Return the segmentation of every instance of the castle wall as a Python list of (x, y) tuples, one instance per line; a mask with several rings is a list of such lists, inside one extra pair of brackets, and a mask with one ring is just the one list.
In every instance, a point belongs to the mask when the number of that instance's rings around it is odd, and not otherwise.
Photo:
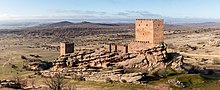
[(118, 45), (117, 47), (117, 51), (123, 53), (128, 53), (128, 45)]
[(135, 40), (138, 41), (149, 41), (150, 43), (154, 43), (152, 42), (153, 40), (153, 21), (152, 20), (138, 19), (136, 20), (135, 31)]
[(153, 42), (154, 44), (158, 44), (164, 41), (164, 21), (162, 20), (155, 20), (153, 23)]
[(66, 46), (65, 48), (65, 43), (60, 43), (60, 55), (65, 55), (66, 51), (65, 53)]
[(131, 53), (135, 53), (140, 50), (144, 50), (154, 47), (154, 44), (148, 43), (149, 42), (139, 41), (132, 41), (134, 42), (130, 42), (128, 45), (128, 52)]
[(104, 44), (104, 47), (106, 51), (111, 52), (112, 48), (111, 50), (111, 44)]
[(120, 44), (111, 43), (107, 44), (104, 44), (104, 49), (105, 47), (106, 51), (113, 52), (119, 52), (124, 53), (128, 53), (128, 46), (126, 45)]
[(70, 43), (62, 42), (64, 43), (60, 43), (60, 55), (64, 55), (68, 53), (73, 53), (74, 51), (74, 43)]

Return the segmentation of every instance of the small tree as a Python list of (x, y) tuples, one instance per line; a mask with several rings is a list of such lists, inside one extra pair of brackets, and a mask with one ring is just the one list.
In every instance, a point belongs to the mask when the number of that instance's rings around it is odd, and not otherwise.
[(65, 82), (63, 75), (62, 77), (61, 73), (56, 74), (54, 77), (49, 78), (51, 79), (46, 79), (44, 83), (51, 89), (54, 90), (62, 90), (66, 83), (66, 80)]

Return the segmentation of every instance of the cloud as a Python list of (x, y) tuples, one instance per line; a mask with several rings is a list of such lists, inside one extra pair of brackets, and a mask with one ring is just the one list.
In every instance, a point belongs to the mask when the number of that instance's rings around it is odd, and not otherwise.
[(128, 11), (130, 10), (126, 11), (127, 13), (135, 15), (138, 17), (152, 18), (162, 18), (163, 16), (158, 14), (154, 14), (147, 11)]
[(122, 20), (134, 20), (136, 18), (162, 18), (162, 16), (158, 14), (154, 14), (147, 11), (131, 11), (129, 10), (117, 12), (105, 12), (101, 11), (83, 10), (50, 10), (48, 13), (36, 15), (24, 15), (4, 14), (0, 14), (0, 21), (5, 20), (11, 20), (9, 21), (18, 20), (30, 20), (51, 19), (62, 19), (66, 20), (75, 19), (93, 19), (99, 20), (103, 19)]
[(123, 16), (128, 16), (130, 14), (126, 12), (119, 12), (114, 15)]
[(79, 10), (54, 10), (51, 12), (59, 14), (91, 14), (100, 15), (104, 15), (108, 12), (99, 11), (95, 11), (85, 10), (87, 11)]
[(118, 17), (116, 16), (123, 18), (127, 18), (131, 19), (138, 18), (164, 18), (164, 16), (157, 14), (152, 13), (147, 11), (135, 11), (125, 10), (127, 11), (117, 12), (115, 14), (111, 14), (116, 17)]
[(83, 10), (52, 10), (53, 13), (64, 15), (74, 15), (78, 16), (89, 15), (100, 17), (100, 16), (105, 17), (105, 16), (108, 17), (106, 16), (114, 17), (129, 18), (134, 17), (132, 18), (138, 17), (143, 18), (141, 17), (146, 18), (160, 18), (164, 17), (158, 14), (155, 14), (148, 11), (133, 11), (129, 10), (117, 12), (109, 12), (99, 11)]

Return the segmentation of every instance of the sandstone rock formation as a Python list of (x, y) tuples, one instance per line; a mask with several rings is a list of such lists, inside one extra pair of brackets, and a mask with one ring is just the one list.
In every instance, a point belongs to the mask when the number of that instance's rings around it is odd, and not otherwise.
[(23, 63), (23, 68), (30, 71), (37, 71), (46, 70), (50, 68), (51, 66), (52, 68), (52, 63), (47, 61), (43, 61), (39, 59), (33, 59), (27, 58)]
[(22, 88), (21, 84), (13, 80), (0, 80), (0, 89), (3, 88), (7, 88), (20, 89)]

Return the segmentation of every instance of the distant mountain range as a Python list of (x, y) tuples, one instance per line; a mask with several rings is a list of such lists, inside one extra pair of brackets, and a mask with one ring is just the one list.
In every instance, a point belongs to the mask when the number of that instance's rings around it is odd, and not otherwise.
[[(86, 21), (75, 23), (68, 21), (60, 21), (62, 22), (46, 23), (31, 22), (17, 23), (12, 23), (0, 24), (0, 29), (5, 29), (3, 28), (10, 29), (14, 29), (19, 28), (17, 29), (26, 28), (73, 28), (71, 27), (78, 28), (89, 28), (93, 27), (91, 28), (98, 27), (112, 27), (123, 26), (127, 26), (134, 27), (134, 23), (95, 23)], [(203, 23), (184, 23), (172, 24), (166, 23), (165, 26), (166, 30), (168, 27), (168, 29), (172, 28), (172, 29), (176, 28), (174, 29), (189, 28), (218, 28), (220, 27), (220, 23), (214, 22), (205, 22)]]
[(99, 23), (94, 23), (85, 21), (78, 23), (74, 23), (67, 21), (61, 21), (63, 22), (53, 23), (45, 26), (65, 26), (78, 25), (82, 25), (86, 26), (84, 25), (88, 26), (86, 25), (93, 26), (120, 26), (117, 24), (113, 24)]
[(77, 23), (75, 23), (67, 21), (63, 21), (61, 22), (52, 23), (46, 24), (41, 24), (37, 26), (31, 27), (26, 28), (28, 29), (32, 29), (30, 30), (37, 29), (45, 29), (60, 28), (66, 29), (71, 28), (119, 28), (119, 27), (123, 28), (127, 27), (126, 28), (132, 27), (130, 28), (134, 28), (134, 24), (130, 23), (116, 23), (112, 24), (108, 23), (94, 23), (85, 21)]
[[(67, 21), (64, 21), (60, 22), (48, 24), (37, 26), (40, 27), (82, 27), (80, 28), (86, 27), (84, 28), (91, 27), (109, 27), (113, 26), (111, 27), (116, 26), (127, 26), (134, 27), (134, 23), (118, 23), (112, 24), (102, 23), (98, 23), (86, 22), (86, 21), (78, 23), (74, 23)], [(181, 29), (185, 28), (183, 29), (190, 28), (216, 28), (220, 27), (220, 23), (212, 22), (206, 22), (202, 23), (188, 23), (172, 24), (165, 24), (165, 29), (171, 29), (169, 28), (175, 29), (173, 28), (177, 29)]]
[(220, 27), (220, 23), (214, 22), (206, 22), (202, 23), (187, 23), (177, 24), (175, 25), (180, 25), (184, 26), (193, 27), (205, 28), (209, 28)]

